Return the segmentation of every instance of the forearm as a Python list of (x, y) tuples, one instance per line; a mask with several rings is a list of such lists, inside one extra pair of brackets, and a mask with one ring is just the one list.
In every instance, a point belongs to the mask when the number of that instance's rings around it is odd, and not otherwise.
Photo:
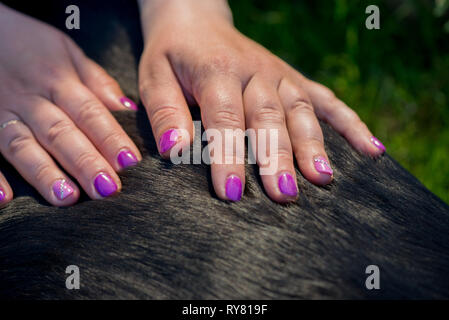
[(232, 23), (232, 13), (226, 0), (138, 0), (142, 28), (145, 40), (149, 34), (162, 20), (165, 24), (184, 23), (197, 23), (203, 20), (212, 18), (222, 20), (227, 23)]

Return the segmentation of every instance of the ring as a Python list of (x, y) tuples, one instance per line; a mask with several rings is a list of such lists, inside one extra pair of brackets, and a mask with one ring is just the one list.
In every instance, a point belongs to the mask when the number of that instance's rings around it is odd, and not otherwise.
[(0, 125), (0, 130), (5, 129), (7, 126), (12, 125), (19, 123), (24, 123), (21, 120), (15, 119), (13, 120), (12, 120), (5, 122), (1, 124)]

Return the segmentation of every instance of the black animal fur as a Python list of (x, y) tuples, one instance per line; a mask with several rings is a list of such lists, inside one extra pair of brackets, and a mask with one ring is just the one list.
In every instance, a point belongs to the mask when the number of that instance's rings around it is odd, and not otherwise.
[[(144, 111), (116, 113), (117, 118), (142, 151), (144, 158), (139, 165), (121, 174), (124, 189), (119, 196), (93, 202), (84, 195), (79, 204), (69, 208), (50, 207), (2, 158), (1, 168), (14, 188), (16, 197), (9, 206), (0, 210), (0, 298), (79, 299), (95, 298), (208, 299), (249, 298), (253, 299), (344, 298), (449, 298), (449, 208), (387, 154), (376, 160), (356, 153), (344, 139), (322, 123), (328, 153), (334, 169), (335, 181), (327, 187), (317, 187), (306, 181), (298, 171), (300, 194), (298, 202), (287, 206), (274, 203), (264, 193), (255, 166), (247, 166), (246, 186), (243, 201), (236, 203), (227, 203), (216, 198), (212, 189), (209, 168), (205, 165), (172, 165), (159, 157)], [(136, 7), (121, 1), (113, 1), (114, 6), (100, 11), (101, 4), (79, 4), (83, 16), (81, 30), (69, 32), (87, 53), (105, 67), (120, 83), (128, 95), (137, 99), (136, 67), (142, 46)], [(69, 265), (79, 265), (81, 276), (81, 290), (68, 290), (65, 286), (65, 268)], [(366, 290), (365, 285), (365, 268), (372, 264), (379, 266), (381, 290)], [(41, 10), (32, 13), (63, 29), (64, 15), (39, 16)]]

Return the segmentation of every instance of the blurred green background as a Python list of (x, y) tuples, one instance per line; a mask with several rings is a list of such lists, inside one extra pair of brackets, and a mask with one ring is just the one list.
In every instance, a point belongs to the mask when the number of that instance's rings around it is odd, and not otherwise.
[[(329, 87), (344, 101), (356, 111), (373, 132), (386, 146), (389, 153), (431, 190), (449, 204), (449, 167), (447, 163), (449, 152), (449, 0), (358, 1), (352, 0), (299, 0), (295, 1), (279, 0), (275, 1), (261, 0), (230, 0), (236, 26), (243, 33), (263, 45), (311, 78)], [(380, 8), (380, 30), (368, 30), (365, 26), (366, 15), (365, 10), (372, 3)]]

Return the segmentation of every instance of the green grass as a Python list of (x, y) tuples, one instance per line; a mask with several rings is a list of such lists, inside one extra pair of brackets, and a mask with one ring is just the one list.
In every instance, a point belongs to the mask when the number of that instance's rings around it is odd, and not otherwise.
[[(230, 0), (236, 26), (245, 34), (263, 45), (308, 76), (326, 85), (359, 114), (378, 138), (387, 146), (388, 152), (432, 191), (449, 204), (449, 167), (447, 163), (449, 152), (449, 0), (369, 1), (339, 0), (292, 1)], [(377, 4), (381, 10), (381, 30), (366, 30), (365, 25), (365, 8), (370, 4)]]

